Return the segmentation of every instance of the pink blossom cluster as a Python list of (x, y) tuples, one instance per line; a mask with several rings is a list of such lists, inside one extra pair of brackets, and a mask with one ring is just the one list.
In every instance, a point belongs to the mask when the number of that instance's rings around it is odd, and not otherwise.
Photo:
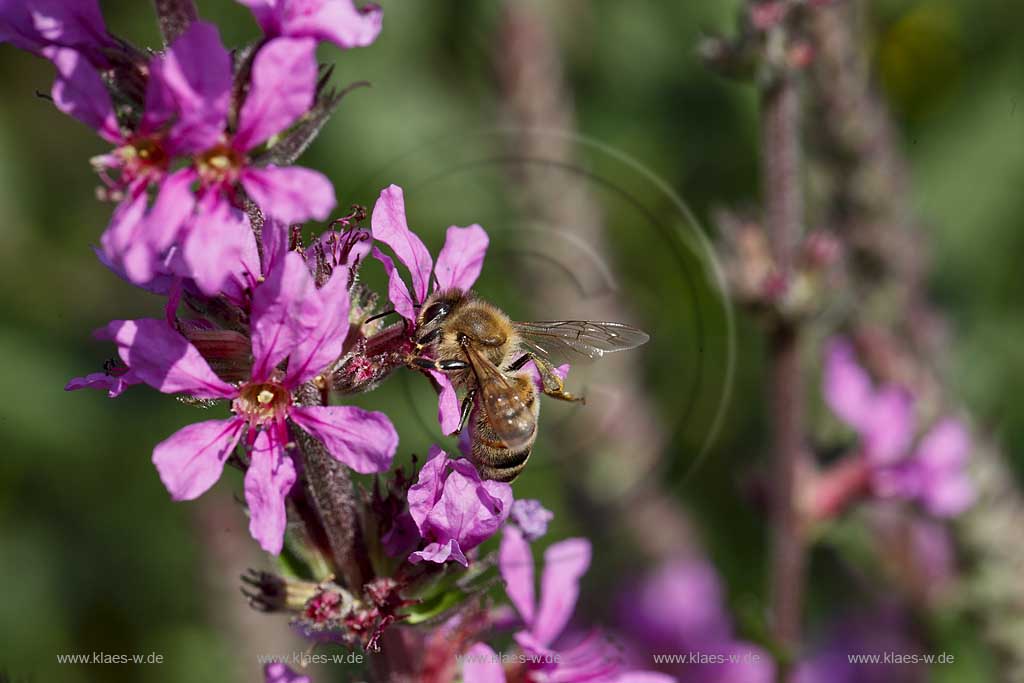
[[(386, 414), (350, 405), (332, 405), (329, 396), (369, 390), (410, 359), (417, 308), (435, 289), (471, 289), (482, 271), (489, 240), (481, 225), (450, 226), (436, 261), (408, 224), (402, 188), (392, 185), (382, 191), (364, 228), (365, 211), (358, 207), (304, 247), (301, 223), (329, 219), (337, 204), (333, 187), (323, 173), (292, 165), (337, 103), (315, 54), (319, 40), (350, 48), (371, 45), (381, 31), (381, 9), (355, 6), (351, 0), (238, 0), (251, 9), (264, 35), (252, 45), (229, 52), (213, 24), (192, 20), (161, 52), (147, 53), (108, 33), (97, 0), (0, 0), (0, 40), (52, 61), (57, 73), (51, 94), (56, 109), (88, 125), (113, 148), (92, 160), (103, 185), (100, 197), (116, 203), (96, 250), (99, 261), (129, 283), (163, 297), (162, 316), (110, 321), (94, 335), (116, 347), (117, 356), (101, 371), (69, 381), (66, 389), (101, 388), (113, 399), (139, 383), (218, 413), (184, 426), (153, 447), (152, 462), (174, 501), (193, 500), (212, 488), (228, 464), (242, 469), (250, 534), (267, 553), (282, 554), (290, 527), (308, 523), (298, 507), (309, 502), (306, 442), (315, 442), (332, 460), (355, 473), (375, 476), (374, 493), (360, 497), (357, 522), (380, 532), (359, 562), (370, 569), (360, 585), (339, 585), (319, 576), (304, 606), (282, 603), (284, 578), (257, 572), (252, 603), (264, 610), (289, 610), (303, 635), (376, 649), (386, 627), (410, 617), (409, 608), (430, 600), (453, 606), (482, 595), (468, 583), (493, 565), (482, 546), (501, 532), (497, 568), (519, 615), (518, 648), (537, 657), (559, 653), (559, 663), (531, 670), (529, 680), (590, 681), (662, 681), (664, 676), (632, 672), (601, 635), (565, 636), (592, 550), (585, 539), (564, 540), (547, 549), (540, 601), (535, 600), (531, 542), (543, 536), (553, 515), (536, 501), (514, 500), (510, 484), (483, 480), (473, 464), (433, 446), (414, 477), (390, 471), (400, 438)], [(355, 276), (371, 255), (388, 279), (387, 299), (401, 320), (390, 328), (370, 324), (373, 298)], [(443, 372), (427, 371), (439, 392), (438, 420), (445, 435), (456, 432), (461, 412), (455, 388)], [(308, 681), (279, 663), (265, 668), (267, 681)], [(467, 680), (505, 680), (502, 672), (486, 667)], [(319, 553), (309, 532), (295, 542)], [(474, 650), (487, 649), (476, 632)]]
[[(223, 46), (215, 25), (194, 21), (166, 50), (134, 64), (145, 79), (140, 100), (129, 115), (116, 108), (115, 61), (142, 55), (108, 33), (96, 1), (37, 0), (0, 5), (0, 39), (53, 61), (57, 74), (51, 95), (57, 109), (89, 125), (115, 148), (92, 161), (105, 185), (103, 195), (118, 202), (97, 254), (102, 262), (131, 283), (168, 297), (163, 318), (112, 321), (95, 335), (116, 344), (119, 358), (103, 371), (70, 381), (67, 388), (103, 388), (113, 397), (142, 382), (164, 393), (228, 405), (231, 416), (187, 425), (155, 447), (152, 460), (174, 500), (192, 500), (212, 487), (231, 458), (242, 461), (251, 533), (269, 553), (281, 552), (287, 521), (285, 502), (298, 477), (293, 430), (300, 429), (318, 439), (333, 457), (360, 474), (388, 471), (399, 437), (385, 415), (351, 406), (303, 405), (295, 391), (308, 382), (326, 390), (325, 372), (350, 348), (350, 286), (372, 240), (391, 248), (412, 277), (412, 289), (406, 289), (391, 258), (375, 246), (372, 253), (387, 267), (390, 299), (411, 324), (414, 301), (423, 301), (429, 286), (470, 288), (480, 273), (488, 240), (481, 226), (452, 227), (435, 267), (423, 243), (407, 226), (401, 187), (392, 186), (383, 191), (372, 215), (372, 231), (326, 232), (305, 255), (290, 242), (289, 225), (327, 218), (337, 203), (329, 180), (314, 170), (262, 162), (262, 155), (313, 110), (322, 87), (315, 49), (321, 39), (345, 48), (370, 45), (381, 31), (381, 10), (373, 5), (359, 9), (349, 0), (246, 0), (265, 37), (238, 60)], [(495, 531), (510, 513), (511, 487), (482, 481), (467, 460), (449, 462), (433, 451), (407, 506), (428, 546), (412, 557), (442, 563), (450, 557), (466, 565), (466, 553)], [(438, 372), (435, 377), (442, 386), (442, 419), (448, 432), (459, 413), (451, 383)], [(467, 478), (499, 495), (485, 504), (460, 488)], [(470, 512), (463, 520), (444, 519), (444, 505)], [(183, 301), (192, 317), (179, 316)], [(219, 315), (194, 315), (217, 308)]]
[(860, 458), (867, 468), (870, 488), (876, 496), (916, 502), (933, 515), (940, 517), (955, 517), (972, 505), (975, 493), (966, 468), (971, 446), (969, 433), (961, 421), (953, 417), (941, 417), (915, 441), (919, 428), (912, 394), (902, 386), (887, 384), (876, 387), (867, 372), (858, 364), (853, 346), (845, 339), (838, 338), (831, 341), (826, 351), (823, 384), (824, 398), (832, 412), (857, 433)]

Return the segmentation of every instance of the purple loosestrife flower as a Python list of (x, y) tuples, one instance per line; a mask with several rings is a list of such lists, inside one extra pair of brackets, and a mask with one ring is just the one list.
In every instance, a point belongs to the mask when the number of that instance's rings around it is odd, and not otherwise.
[[(165, 393), (186, 393), (202, 399), (231, 399), (233, 416), (225, 420), (210, 420), (185, 427), (155, 447), (153, 459), (162, 480), (175, 500), (193, 500), (212, 486), (219, 477), (226, 460), (243, 436), (251, 461), (245, 477), (245, 496), (251, 512), (250, 531), (266, 551), (276, 554), (281, 551), (285, 526), (285, 498), (296, 478), (295, 467), (287, 452), (289, 420), (323, 442), (333, 457), (360, 473), (382, 472), (389, 467), (397, 446), (397, 434), (385, 415), (350, 406), (299, 406), (294, 403), (291, 391), (310, 380), (339, 356), (348, 330), (347, 272), (341, 270), (318, 291), (301, 256), (291, 252), (285, 254), (253, 291), (251, 312), (252, 364), (250, 379), (236, 386), (219, 379), (196, 348), (164, 320), (113, 321), (101, 334), (117, 343), (122, 360), (143, 381)], [(288, 362), (284, 372), (279, 367), (286, 358)]]
[(490, 481), (482, 481), (474, 465), (466, 459), (450, 460), (443, 450), (433, 445), (419, 474), (417, 482), (408, 491), (409, 511), (421, 536), (428, 543), (424, 548), (411, 554), (408, 558), (413, 564), (426, 561), (442, 564), (451, 559), (467, 567), (469, 562), (465, 554), (494, 534), (509, 515), (513, 500), (511, 486), (505, 483)]
[[(375, 246), (372, 253), (384, 266), (389, 281), (388, 288), (389, 299), (397, 312), (410, 322), (416, 319), (415, 307), (423, 302), (432, 291), (456, 288), (466, 291), (471, 288), (479, 276), (489, 241), (486, 233), (481, 226), (474, 224), (467, 227), (450, 226), (447, 230), (445, 243), (435, 265), (424, 243), (408, 228), (402, 188), (392, 185), (382, 191), (374, 207), (371, 218), (373, 239), (390, 247), (400, 262), (409, 270), (412, 286), (411, 290), (403, 281), (392, 259)], [(458, 427), (460, 416), (459, 404), (455, 390), (447, 376), (437, 371), (430, 371), (440, 388), (439, 405), (439, 421), (445, 434), (452, 434)]]
[(957, 420), (945, 417), (923, 437), (911, 458), (891, 468), (883, 469), (877, 473), (875, 484), (880, 493), (917, 501), (930, 513), (938, 517), (952, 517), (960, 514), (974, 504), (975, 490), (965, 470), (969, 455), (970, 438), (964, 426)]
[[(711, 564), (701, 559), (679, 558), (663, 564), (650, 575), (624, 592), (618, 602), (619, 627), (631, 645), (630, 652), (684, 654), (694, 660), (664, 666), (664, 670), (678, 676), (681, 680), (699, 683), (768, 683), (774, 680), (774, 665), (770, 654), (751, 644), (739, 640), (735, 637), (717, 572)], [(645, 660), (637, 657), (637, 664)]]
[[(242, 212), (217, 201), (214, 194), (200, 201), (200, 212), (193, 214), (195, 203), (190, 190), (195, 178), (191, 168), (169, 171), (173, 161), (205, 150), (208, 145), (209, 111), (226, 108), (231, 84), (230, 58), (221, 46), (215, 26), (196, 21), (163, 55), (152, 58), (144, 111), (134, 131), (124, 132), (118, 125), (113, 104), (98, 71), (76, 51), (65, 49), (54, 52), (53, 60), (59, 74), (52, 91), (55, 104), (62, 111), (93, 127), (102, 138), (118, 146), (111, 152), (93, 160), (112, 197), (121, 201), (102, 240), (101, 260), (124, 279), (155, 291), (166, 291), (169, 286), (166, 275), (193, 278), (199, 289), (210, 295), (224, 285), (226, 264), (233, 264), (254, 248), (248, 221)], [(168, 251), (179, 231), (188, 236), (179, 250)], [(158, 199), (148, 215), (149, 189), (156, 186)], [(197, 61), (194, 55), (212, 55), (207, 61)]]
[(274, 663), (265, 665), (264, 669), (265, 683), (311, 683), (311, 679), (307, 676), (299, 674), (283, 663)]
[(240, 3), (250, 8), (267, 37), (271, 38), (281, 36), (300, 38), (308, 37), (332, 42), (342, 48), (364, 47), (373, 43), (381, 32), (383, 10), (373, 3), (358, 9), (352, 0), (239, 0)]
[(211, 296), (223, 285), (225, 274), (220, 264), (241, 249), (241, 229), (246, 223), (237, 192), (241, 187), (266, 215), (286, 224), (325, 219), (336, 203), (333, 187), (323, 174), (301, 167), (253, 166), (248, 152), (289, 127), (314, 104), (318, 70), (313, 39), (278, 38), (264, 45), (253, 60), (251, 84), (238, 114), (237, 128), (228, 131), (228, 116), (232, 87), (231, 59), (214, 26), (197, 21), (178, 42), (188, 41), (182, 49), (173, 51), (154, 69), (155, 95), (146, 99), (172, 105), (179, 116), (171, 137), (156, 158), (166, 158), (169, 153), (190, 155), (191, 165), (164, 176), (152, 206), (147, 213), (147, 197), (139, 191), (120, 207), (102, 240), (108, 261), (125, 264), (125, 272), (132, 281), (142, 285), (167, 265), (170, 247), (181, 247), (171, 267), (177, 274), (193, 278), (203, 292)]
[[(541, 594), (539, 603), (535, 596), (533, 557), (528, 543), (517, 527), (505, 526), (499, 554), (499, 568), (506, 585), (506, 591), (526, 627), (515, 634), (515, 639), (525, 656), (525, 671), (520, 679), (532, 683), (553, 682), (568, 683), (664, 683), (675, 679), (656, 672), (631, 670), (624, 664), (616, 648), (598, 632), (592, 632), (574, 644), (554, 650), (552, 646), (562, 635), (575, 607), (579, 594), (579, 581), (589, 566), (591, 558), (591, 544), (583, 538), (570, 539), (551, 545), (545, 553), (545, 565), (541, 579)], [(505, 683), (506, 677), (497, 657), (489, 647), (481, 643), (474, 646), (469, 652), (473, 659), (466, 658), (463, 671), (465, 680), (484, 683)]]
[(828, 345), (824, 371), (824, 398), (831, 410), (860, 436), (864, 456), (871, 468), (871, 485), (877, 495), (915, 501), (936, 516), (947, 517), (959, 515), (974, 502), (974, 489), (965, 470), (970, 448), (970, 437), (962, 423), (952, 418), (943, 418), (911, 449), (917, 427), (911, 395), (902, 388), (889, 385), (876, 389), (866, 371), (857, 362), (853, 348), (846, 340), (836, 339)]
[(518, 499), (512, 505), (509, 521), (517, 526), (528, 541), (533, 542), (546, 534), (549, 522), (554, 518), (553, 513), (546, 509), (537, 499)]
[(97, 0), (0, 0), (0, 43), (9, 42), (14, 46), (40, 56), (52, 58), (55, 52), (62, 48), (70, 48), (82, 54), (94, 65), (102, 67), (106, 66), (104, 50), (117, 45), (107, 32)]
[[(886, 653), (920, 657), (924, 654), (921, 645), (912, 635), (912, 626), (904, 614), (891, 607), (885, 607), (873, 613), (850, 616), (831, 627), (825, 641), (817, 646), (807, 658), (796, 666), (792, 676), (793, 683), (922, 683), (929, 679), (927, 667), (884, 661)], [(878, 662), (851, 662), (851, 656), (878, 657)]]

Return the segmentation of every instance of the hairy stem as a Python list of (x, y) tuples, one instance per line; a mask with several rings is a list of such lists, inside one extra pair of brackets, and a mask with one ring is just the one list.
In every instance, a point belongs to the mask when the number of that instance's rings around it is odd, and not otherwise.
[(193, 0), (154, 0), (155, 7), (159, 22), (160, 30), (166, 44), (170, 44), (187, 30), (190, 24), (197, 19), (197, 11)]
[[(824, 204), (834, 209), (825, 219), (844, 237), (851, 249), (851, 275), (858, 302), (853, 328), (868, 351), (868, 361), (882, 377), (898, 381), (914, 377), (914, 392), (942, 411), (956, 410), (958, 401), (940, 376), (948, 355), (943, 317), (924, 296), (927, 256), (924, 225), (912, 206), (908, 169), (893, 122), (872, 83), (863, 28), (865, 1), (838, 4), (817, 13), (810, 28), (819, 50), (811, 80), (823, 125), (817, 128), (823, 150), (823, 171), (833, 176), (831, 195)], [(976, 504), (951, 527), (960, 549), (969, 562), (964, 582), (965, 605), (979, 626), (979, 634), (996, 650), (1001, 680), (1024, 681), (1024, 581), (1024, 546), (1007, 540), (1016, 538), (1024, 522), (1024, 498), (1004, 454), (991, 442), (976, 439), (971, 453), (973, 482), (979, 495)]]
[[(333, 568), (349, 590), (358, 594), (370, 576), (368, 557), (361, 533), (361, 523), (354, 485), (346, 467), (330, 455), (323, 444), (300, 429), (292, 429), (293, 436), (303, 455), (306, 493), (316, 512), (330, 547)], [(297, 394), (301, 405), (324, 405), (319, 389), (310, 384), (302, 387)]]
[[(796, 323), (781, 320), (771, 332), (769, 401), (773, 428), (773, 513), (771, 579), (773, 633), (779, 644), (792, 655), (799, 645), (803, 595), (805, 551), (796, 487), (803, 455), (804, 418), (803, 414), (804, 392), (800, 361), (800, 329)], [(780, 275), (788, 282), (796, 245), (802, 234), (803, 212), (803, 193), (800, 173), (801, 153), (800, 128), (801, 115), (800, 96), (795, 75), (783, 67), (773, 81), (763, 88), (761, 96), (762, 174), (765, 227)], [(785, 680), (787, 667), (782, 663), (779, 680)], [(780, 25), (776, 30), (782, 32), (786, 29)]]
[(370, 665), (377, 683), (418, 683), (422, 680), (417, 663), (419, 658), (418, 653), (423, 650), (419, 635), (413, 629), (391, 626), (383, 633), (380, 645), (381, 651), (370, 656)]
[[(355, 487), (347, 468), (329, 454), (323, 444), (300, 429), (295, 428), (292, 435), (303, 454), (306, 493), (327, 538), (334, 570), (353, 594), (360, 595), (366, 582), (372, 578), (372, 570), (362, 531), (362, 527)], [(417, 680), (418, 663), (417, 650), (414, 643), (417, 634), (396, 625), (385, 630), (380, 643), (380, 652), (370, 654), (370, 662), (376, 683), (412, 683)], [(296, 394), (301, 405), (324, 405), (322, 392), (312, 384), (305, 384)]]

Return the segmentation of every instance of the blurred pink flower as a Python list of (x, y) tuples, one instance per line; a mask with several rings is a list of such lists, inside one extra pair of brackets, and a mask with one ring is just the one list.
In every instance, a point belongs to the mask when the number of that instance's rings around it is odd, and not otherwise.
[(443, 563), (452, 560), (468, 567), (467, 553), (495, 533), (509, 515), (513, 500), (511, 486), (505, 483), (481, 480), (475, 466), (466, 459), (450, 460), (443, 450), (433, 445), (419, 474), (417, 482), (408, 491), (409, 511), (421, 536), (428, 543), (424, 548), (411, 554), (409, 560), (415, 564), (424, 561)]
[(311, 679), (307, 676), (299, 674), (283, 663), (274, 663), (272, 664), (267, 664), (264, 668), (265, 683), (311, 683)]
[(871, 468), (872, 487), (877, 495), (916, 501), (934, 515), (946, 517), (958, 515), (974, 502), (974, 490), (966, 470), (970, 447), (968, 430), (955, 418), (943, 418), (912, 447), (917, 426), (911, 393), (901, 387), (886, 385), (876, 389), (867, 373), (857, 362), (852, 345), (844, 339), (835, 339), (829, 343), (826, 353), (823, 391), (826, 402), (834, 414), (859, 434), (864, 456)]
[(637, 663), (650, 662), (653, 653), (681, 655), (686, 661), (662, 665), (663, 669), (686, 681), (698, 683), (768, 683), (774, 680), (775, 670), (772, 656), (759, 646), (736, 639), (718, 574), (713, 565), (703, 559), (679, 558), (665, 563), (644, 579), (626, 590), (618, 602), (619, 626), (632, 647)]
[(509, 521), (517, 526), (528, 541), (532, 542), (546, 534), (548, 525), (554, 516), (552, 512), (543, 507), (539, 500), (533, 499), (520, 499), (513, 502)]
[[(875, 612), (847, 617), (839, 621), (830, 628), (824, 641), (811, 649), (810, 654), (796, 666), (792, 676), (793, 683), (922, 683), (929, 679), (927, 667), (902, 663), (886, 663), (884, 656), (893, 653), (905, 656), (924, 655), (921, 645), (912, 635), (912, 627), (905, 615), (895, 608), (885, 607)], [(878, 657), (879, 662), (851, 662), (851, 655)]]
[[(387, 274), (389, 299), (396, 312), (412, 323), (416, 318), (416, 306), (421, 305), (432, 291), (452, 288), (469, 291), (479, 276), (489, 241), (486, 232), (477, 223), (466, 227), (451, 226), (447, 229), (446, 240), (435, 265), (424, 243), (409, 229), (406, 217), (402, 187), (391, 185), (381, 192), (372, 212), (371, 225), (374, 240), (390, 247), (400, 262), (410, 271), (412, 287), (408, 287), (402, 280), (393, 260), (375, 246), (371, 254), (382, 263)], [(460, 420), (460, 407), (455, 390), (447, 376), (439, 371), (429, 371), (440, 387), (439, 400), (439, 421), (445, 434), (455, 433)]]
[(310, 38), (329, 41), (342, 48), (364, 47), (373, 43), (381, 32), (383, 10), (373, 3), (358, 9), (352, 0), (239, 0), (240, 3), (249, 7), (267, 37), (284, 36), (298, 38)]
[(50, 59), (58, 49), (67, 48), (83, 54), (94, 66), (106, 67), (105, 49), (117, 45), (108, 33), (97, 0), (0, 0), (0, 43), (8, 42), (18, 48)]
[[(397, 447), (398, 435), (385, 415), (351, 406), (295, 406), (290, 391), (312, 378), (340, 355), (348, 327), (347, 272), (341, 271), (318, 291), (302, 258), (293, 251), (285, 254), (252, 293), (251, 330), (253, 363), (249, 380), (237, 386), (224, 382), (213, 371), (196, 348), (164, 320), (113, 321), (103, 334), (117, 343), (122, 360), (139, 379), (165, 393), (186, 393), (199, 398), (231, 400), (234, 416), (225, 420), (210, 420), (185, 427), (154, 448), (153, 461), (174, 500), (192, 500), (215, 484), (227, 459), (244, 434), (251, 461), (245, 476), (245, 496), (251, 512), (250, 531), (266, 551), (276, 554), (281, 551), (285, 526), (285, 497), (296, 479), (295, 467), (288, 453), (288, 419), (323, 442), (331, 456), (360, 473), (381, 472), (389, 467)], [(278, 367), (287, 358), (287, 371)]]
[[(586, 539), (572, 538), (552, 545), (546, 550), (539, 603), (535, 594), (533, 556), (527, 541), (516, 527), (505, 526), (499, 554), (499, 567), (509, 597), (526, 627), (515, 634), (515, 641), (524, 652), (525, 681), (557, 681), (561, 683), (664, 683), (675, 680), (665, 674), (628, 669), (616, 648), (601, 633), (594, 631), (566, 646), (552, 649), (557, 639), (565, 640), (563, 634), (575, 607), (579, 594), (579, 581), (588, 568), (591, 560), (591, 544)], [(463, 672), (465, 680), (484, 683), (505, 683), (506, 679), (497, 654), (487, 645), (479, 643), (471, 648), (464, 659)]]

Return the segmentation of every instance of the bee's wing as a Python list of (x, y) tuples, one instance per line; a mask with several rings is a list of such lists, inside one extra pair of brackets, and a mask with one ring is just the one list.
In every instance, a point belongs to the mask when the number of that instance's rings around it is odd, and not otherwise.
[(525, 350), (554, 362), (584, 362), (598, 359), (607, 353), (634, 348), (648, 342), (649, 334), (623, 323), (586, 321), (542, 321), (538, 322), (514, 322), (513, 326), (520, 337)]
[(536, 400), (532, 394), (525, 395), (515, 382), (504, 374), (490, 361), (470, 345), (466, 347), (466, 354), (476, 377), (482, 403), (488, 423), (496, 435), (509, 449), (517, 450), (528, 445), (536, 428), (536, 420), (528, 402), (531, 397)]

